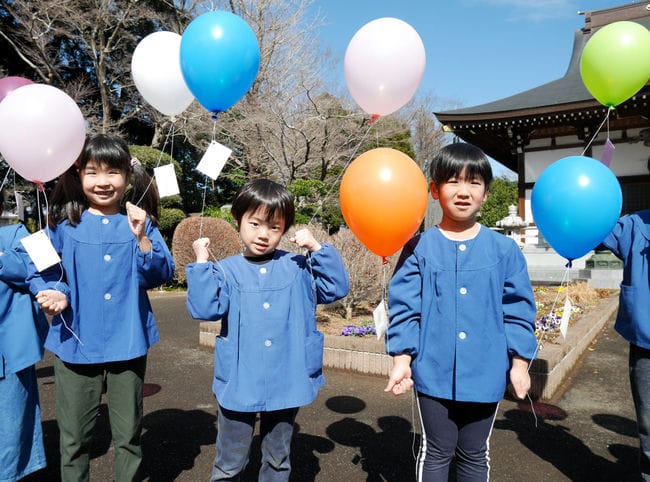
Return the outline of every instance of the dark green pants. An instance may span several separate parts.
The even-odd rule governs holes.
[[[139,473],[142,457],[140,438],[142,427],[144,378],[146,367],[146,356],[131,360],[98,364],[71,364],[63,362],[57,358],[55,362],[56,403],[57,419],[60,432],[61,474],[63,482],[89,481],[89,457],[93,433],[99,410],[103,389],[105,385],[110,423],[115,456],[115,482],[129,482],[140,479]]]

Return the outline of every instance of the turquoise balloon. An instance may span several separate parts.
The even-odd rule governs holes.
[[[622,207],[622,192],[618,180],[612,171],[601,162],[589,157],[581,156],[570,156],[556,161],[544,170],[533,187],[531,205],[534,220],[540,232],[554,250],[563,257],[571,261],[585,255],[599,244],[610,233],[620,216]]]
[[[580,72],[584,85],[594,98],[604,105],[611,107],[617,106],[637,93],[650,79],[650,31],[644,26],[638,23],[630,21],[618,21],[602,27],[591,36],[583,50],[580,63]]]
[[[188,25],[181,37],[180,54],[181,71],[188,88],[200,104],[209,111],[215,114],[225,111],[241,99],[250,89],[256,78],[260,63],[260,50],[256,36],[248,24],[237,15],[224,11],[211,11],[196,18]]]

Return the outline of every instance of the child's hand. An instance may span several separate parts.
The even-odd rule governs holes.
[[[65,294],[59,291],[50,289],[39,292],[35,297],[41,309],[48,315],[55,315],[60,313],[67,308],[68,304],[67,298]]]
[[[393,367],[391,370],[388,383],[384,391],[387,392],[391,392],[395,395],[400,395],[409,391],[413,386],[413,381],[411,377],[411,369],[410,364],[412,356],[405,354],[393,356]]]
[[[135,237],[139,240],[144,234],[146,223],[146,211],[131,203],[127,201],[126,206],[126,212],[128,219],[130,227]]]
[[[126,206],[126,212],[129,223],[129,227],[136,238],[141,252],[146,252],[150,251],[152,247],[151,242],[147,236],[145,231],[146,225],[146,219],[147,215],[146,211],[127,201]]]
[[[304,228],[295,232],[294,236],[289,240],[296,244],[300,247],[305,248],[309,251],[312,252],[318,251],[321,247],[320,243],[314,238],[311,232],[308,229]]]
[[[514,356],[512,363],[512,367],[510,371],[510,380],[514,394],[519,399],[524,399],[526,396],[531,386],[531,382],[528,370],[529,362],[523,358]]]
[[[208,247],[209,249],[210,242],[209,238],[205,237],[204,238],[200,238],[194,241],[192,246],[194,251],[196,255],[196,263],[204,263],[208,261],[209,257],[209,252]]]

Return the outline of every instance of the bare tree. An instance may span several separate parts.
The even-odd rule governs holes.
[[[375,306],[382,298],[383,285],[382,264],[382,258],[368,250],[354,235],[348,228],[342,228],[332,238],[332,243],[338,250],[342,256],[349,275],[350,287],[348,295],[342,300],[346,315],[346,319],[351,319],[353,315],[353,308],[360,306]]]
[[[37,0],[26,2],[0,0],[0,6],[12,19],[10,29],[0,34],[16,53],[42,82],[54,85],[64,90],[76,101],[95,130],[104,132],[122,127],[140,113],[141,103],[130,77],[130,66],[131,56],[141,34],[150,32],[153,24],[160,23],[160,14],[150,6],[150,2],[134,0]]]

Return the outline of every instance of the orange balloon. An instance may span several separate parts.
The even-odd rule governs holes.
[[[424,218],[427,204],[428,188],[425,177],[418,165],[406,154],[391,148],[376,148],[362,154],[349,165],[343,176],[340,188],[340,207],[347,225],[361,242],[374,253],[383,257],[387,257],[395,253],[414,235]]]

